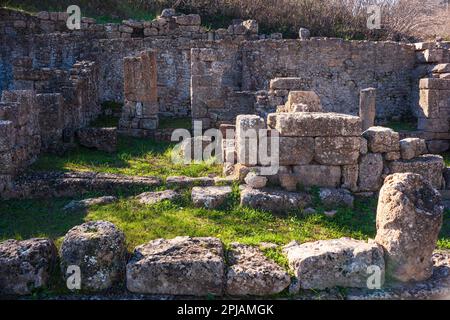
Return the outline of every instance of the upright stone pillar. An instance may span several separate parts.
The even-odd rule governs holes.
[[[376,88],[368,88],[360,91],[360,99],[359,114],[362,121],[362,126],[363,132],[374,125],[376,112]]]
[[[157,89],[157,80],[156,51],[142,51],[138,56],[128,57],[124,58],[124,92],[125,102],[120,123],[120,129],[125,133],[134,136],[139,136],[143,137],[152,136],[155,130],[158,126],[158,110],[159,112]]]
[[[380,191],[376,218],[377,232],[375,241],[383,247],[385,252],[386,271],[388,277],[404,282],[413,281],[422,281],[428,279],[432,274],[432,256],[443,221],[443,208],[439,192],[432,186],[430,182],[420,175],[411,173],[397,173],[387,177],[383,186]]]

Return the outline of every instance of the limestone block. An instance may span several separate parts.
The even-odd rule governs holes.
[[[368,129],[363,133],[363,137],[368,140],[368,145],[370,152],[375,153],[384,153],[394,151],[400,151],[399,140],[399,133],[396,132],[389,128],[382,127],[376,126],[377,127],[372,127]]]
[[[225,274],[224,249],[220,240],[215,238],[201,238],[177,237],[169,240],[158,239],[137,247],[131,259],[127,265],[127,289],[132,292],[150,294],[183,295],[195,296],[222,295],[223,291]]]
[[[423,154],[427,153],[427,147],[424,139],[416,138],[408,138],[400,140],[400,145],[401,155],[403,160],[409,160],[419,156]]]
[[[433,271],[431,258],[434,251],[443,219],[443,208],[439,192],[425,179],[419,175],[411,173],[389,175],[380,191],[377,212],[377,229],[376,242],[383,246],[385,254],[387,276],[405,282],[426,280],[431,276]]]
[[[359,164],[359,168],[358,189],[361,191],[378,191],[381,186],[381,176],[383,172],[383,167],[384,167],[382,154],[377,153],[369,153],[362,156]]]
[[[298,165],[309,164],[313,160],[314,156],[314,138],[304,137],[280,137],[279,140],[279,164],[283,166],[290,165]]]
[[[443,173],[445,166],[442,156],[436,155],[423,155],[410,160],[402,160],[394,161],[388,164],[391,173],[406,173],[408,172],[413,173],[420,174],[432,184],[434,188],[441,189],[443,185]]]
[[[315,143],[314,160],[318,163],[324,165],[346,165],[357,164],[360,152],[360,142],[361,142],[359,137],[319,137],[315,139]]]
[[[304,80],[301,78],[291,77],[288,77],[284,78],[276,78],[271,80],[270,83],[270,89],[277,90],[297,90],[301,89],[304,85]]]
[[[278,130],[281,136],[314,137],[350,136],[361,136],[361,121],[359,117],[333,113],[274,113],[268,115],[268,125],[270,128]]]
[[[327,288],[342,287],[348,287],[367,288],[367,282],[370,275],[367,271],[370,266],[378,266],[382,272],[382,284],[384,280],[385,265],[383,257],[383,249],[375,243],[368,243],[347,238],[343,238],[332,240],[325,240],[301,244],[293,243],[284,247],[283,251],[286,255],[290,266],[300,283],[300,287],[304,289],[317,289],[322,290]]]
[[[290,91],[288,96],[288,100],[286,104],[288,110],[292,111],[294,103],[295,104],[303,104],[307,106],[310,110],[310,112],[321,112],[322,108],[319,96],[313,91]]]
[[[294,166],[293,170],[299,184],[307,187],[312,186],[327,187],[331,187],[336,188],[340,186],[341,182],[341,167],[337,166],[317,165],[303,165],[299,166]]]

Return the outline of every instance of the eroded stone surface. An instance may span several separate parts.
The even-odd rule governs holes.
[[[113,203],[118,201],[118,198],[113,196],[104,196],[102,197],[85,199],[77,201],[77,200],[72,201],[66,205],[63,209],[64,211],[68,211],[85,210],[97,205],[104,205]]]
[[[209,187],[194,187],[192,190],[191,197],[194,205],[198,207],[203,207],[209,209],[214,209],[218,207],[223,204],[232,193],[232,188],[229,186],[213,186]]]
[[[180,196],[181,195],[177,192],[172,190],[163,190],[165,191],[153,192],[146,192],[136,196],[136,199],[142,204],[153,204],[167,200],[171,201],[174,200]]]
[[[53,242],[49,239],[36,238],[22,241],[12,240],[7,240],[0,243],[0,295],[26,295],[31,294],[34,289],[45,288],[47,285],[57,259],[57,251]]]
[[[223,291],[225,270],[223,245],[219,239],[213,238],[201,238],[177,237],[170,240],[158,239],[137,247],[131,259],[127,265],[127,287],[129,291],[136,293],[202,296],[211,295],[222,295]]]
[[[383,249],[375,243],[371,243],[345,238],[331,240],[326,240],[302,244],[292,243],[284,247],[283,251],[289,260],[289,264],[300,283],[300,287],[304,289],[321,289],[332,288],[337,286],[346,287],[367,287],[367,280],[369,276],[367,272],[368,267],[374,265],[379,267],[382,272],[382,283],[384,280],[384,268]]]
[[[390,277],[404,282],[425,280],[432,275],[432,263],[431,258],[442,225],[443,215],[443,208],[439,192],[422,176],[410,173],[388,175],[380,192],[377,211],[377,233],[376,240],[385,250],[387,272]]]
[[[363,133],[363,137],[368,140],[368,145],[370,152],[375,153],[384,153],[394,151],[399,151],[400,148],[399,143],[399,134],[391,129],[383,127],[375,126],[368,129]]]
[[[61,272],[66,279],[70,274],[67,274],[68,267],[74,265],[79,267],[81,272],[81,289],[89,291],[102,291],[110,288],[124,280],[126,258],[125,235],[113,224],[106,221],[92,221],[73,228],[66,234],[62,243],[60,251],[61,265]]]
[[[273,212],[286,213],[289,211],[302,209],[312,202],[311,196],[304,192],[291,192],[267,189],[260,189],[244,188],[241,192],[241,205],[257,209]]]
[[[276,294],[284,290],[290,283],[290,278],[286,271],[274,262],[265,257],[263,253],[258,248],[236,243],[232,243],[228,256],[229,267],[227,271],[226,280],[226,294],[237,296],[266,296]]]

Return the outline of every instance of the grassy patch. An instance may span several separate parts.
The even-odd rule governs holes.
[[[53,238],[59,244],[64,234],[72,227],[85,221],[106,220],[116,224],[126,235],[129,251],[136,246],[157,238],[172,238],[176,236],[211,236],[220,238],[226,245],[236,241],[247,244],[256,245],[262,242],[270,242],[282,245],[294,240],[303,242],[344,237],[363,239],[373,238],[376,232],[375,223],[376,200],[370,199],[358,199],[354,210],[339,208],[336,217],[330,218],[319,212],[313,215],[302,216],[301,212],[277,215],[266,212],[241,207],[233,200],[234,204],[222,210],[209,210],[193,207],[189,200],[189,192],[186,192],[183,198],[175,202],[165,202],[148,206],[140,204],[132,198],[122,197],[118,203],[91,208],[88,212],[64,212],[62,209],[71,199],[62,199],[41,201],[34,200],[6,201],[0,202],[0,240],[11,238],[22,239],[40,236]],[[438,244],[439,249],[450,249],[450,213],[446,211],[443,228]],[[286,265],[286,261],[277,249],[268,249],[265,254],[282,265]]]
[[[195,177],[221,173],[221,167],[218,165],[213,165],[207,162],[194,163],[189,165],[172,163],[171,153],[175,144],[164,142],[156,142],[150,139],[144,139],[124,137],[119,137],[118,148],[117,153],[111,154],[105,152],[79,147],[69,152],[62,157],[54,155],[43,155],[31,168],[31,170],[49,170],[72,171],[90,171],[130,175],[149,176],[156,176],[164,178],[171,175],[185,175]]]

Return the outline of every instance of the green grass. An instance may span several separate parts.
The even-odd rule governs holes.
[[[43,155],[31,168],[31,170],[88,171],[139,176],[157,176],[163,178],[172,175],[184,175],[194,177],[204,176],[208,174],[221,174],[221,167],[207,162],[194,163],[189,165],[172,163],[171,152],[175,144],[164,142],[156,142],[149,139],[129,138],[120,136],[118,143],[118,152],[114,154],[110,154],[105,152],[80,147],[68,152],[65,156],[49,155]]]
[[[442,154],[441,155],[443,156],[445,164],[447,167],[450,166],[450,151],[448,151]]]
[[[159,204],[148,206],[140,204],[132,198],[122,197],[118,203],[91,208],[88,212],[64,212],[62,209],[71,199],[33,200],[13,200],[0,202],[0,240],[12,238],[23,239],[34,237],[50,237],[59,244],[65,233],[72,227],[86,221],[105,220],[112,222],[125,232],[129,251],[136,246],[157,238],[172,238],[178,236],[207,236],[218,237],[227,245],[235,241],[247,244],[257,245],[261,242],[270,242],[282,245],[294,240],[302,242],[343,237],[362,239],[374,238],[376,232],[375,221],[376,201],[372,199],[357,199],[355,209],[339,208],[336,216],[332,218],[327,217],[320,212],[313,215],[304,216],[301,211],[278,215],[239,206],[237,199],[231,199],[227,206],[217,210],[209,210],[193,207],[189,200],[189,195],[187,191],[183,198],[175,202],[166,201]],[[450,249],[450,212],[446,212],[443,226],[438,245],[439,249]],[[270,249],[266,253],[283,265],[285,262],[277,250]]]

